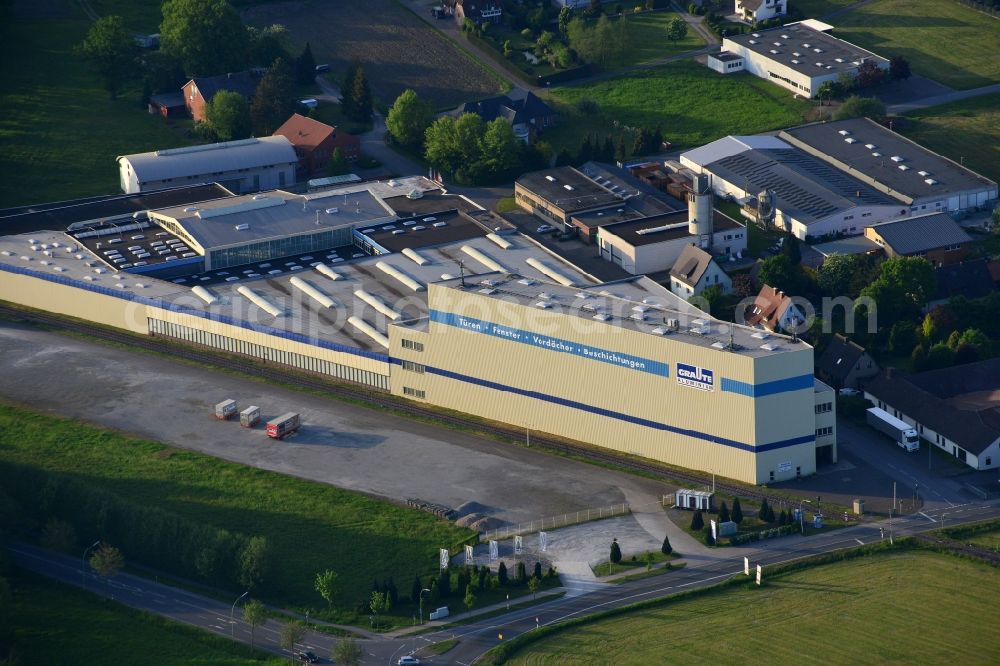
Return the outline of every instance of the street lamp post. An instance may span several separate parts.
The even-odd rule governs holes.
[[[86,557],[88,552],[100,544],[100,540],[94,541],[94,543],[87,547],[83,553],[81,560],[81,572],[83,587],[86,588]]]
[[[420,625],[423,625],[422,612],[423,594],[426,592],[430,592],[430,590],[426,588],[422,588],[419,594],[419,615]]]
[[[801,499],[799,508],[800,526],[800,533],[804,536],[804,513],[802,507],[803,503],[807,503],[811,504],[812,502],[809,500]]]
[[[241,600],[249,594],[249,590],[238,597],[234,602],[231,608],[231,618],[230,622],[231,626],[231,637],[234,638],[235,634],[235,622],[234,615],[235,607],[239,602]]]

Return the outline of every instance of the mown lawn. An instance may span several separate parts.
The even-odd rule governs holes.
[[[664,138],[678,147],[689,147],[703,144],[729,134],[751,134],[800,124],[811,107],[811,102],[794,98],[787,91],[748,74],[720,75],[694,62],[682,61],[593,83],[556,89],[549,94],[561,113],[557,126],[546,132],[545,137],[557,151],[564,148],[575,153],[586,136],[627,135],[626,145],[631,146],[633,134],[629,129],[662,127]],[[576,103],[583,98],[594,100],[599,106],[597,113],[586,115],[576,110]]]
[[[828,14],[853,4],[857,0],[791,0],[791,5],[793,9],[801,12],[804,17],[809,18],[821,18]]]
[[[907,137],[926,147],[968,167],[995,181],[1000,181],[1000,92],[948,104],[914,111],[906,115],[913,120],[912,126],[902,131]]]
[[[764,588],[729,588],[581,626],[545,638],[517,653],[510,664],[643,664],[662,663],[825,664],[921,663],[992,664],[1000,644],[1000,632],[995,631],[994,610],[1000,582],[1000,571],[989,566],[924,550],[875,555],[806,569],[768,579],[766,568]]]
[[[182,123],[172,128],[161,117],[149,115],[139,103],[140,89],[138,84],[123,92],[117,100],[111,100],[90,68],[72,50],[83,39],[90,24],[85,20],[7,21],[0,10],[0,60],[3,64],[4,81],[0,95],[0,200],[0,208],[24,204],[57,201],[93,195],[120,193],[119,174],[115,158],[120,155],[191,144]]]
[[[9,616],[12,623],[15,650],[20,664],[61,664],[66,666],[100,664],[114,665],[155,663],[160,666],[187,666],[195,664],[222,666],[266,665],[275,666],[288,662],[258,651],[252,653],[248,647],[194,628],[141,612],[20,570],[16,570],[9,579],[13,595],[13,611]]]
[[[959,539],[964,543],[975,544],[994,551],[1000,551],[1000,530],[993,530],[995,531],[981,533]]]
[[[300,608],[326,606],[313,588],[314,573],[330,568],[339,573],[335,616],[345,621],[354,621],[354,603],[368,595],[372,580],[393,577],[402,594],[408,595],[414,575],[435,572],[438,548],[457,546],[474,533],[427,514],[342,489],[229,462],[150,441],[136,439],[79,422],[0,404],[0,460],[70,475],[140,504],[150,504],[192,520],[240,533],[266,537],[273,553],[274,568],[266,600]]]
[[[1000,81],[1000,22],[983,14],[952,1],[928,0],[877,0],[831,20],[836,27],[834,35],[888,58],[900,54],[909,61],[913,72],[958,89],[979,87]]]
[[[672,12],[645,12],[637,15],[625,15],[628,22],[628,47],[622,56],[609,63],[608,69],[614,69],[664,58],[700,48],[706,43],[693,29],[688,28],[688,33],[684,39],[670,42],[665,36],[667,24],[680,15]]]

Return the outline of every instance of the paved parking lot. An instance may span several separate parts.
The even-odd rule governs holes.
[[[24,403],[38,410],[76,417],[210,455],[398,500],[412,497],[453,507],[473,500],[486,507],[482,513],[515,523],[616,503],[651,504],[673,489],[660,482],[631,476],[403,418],[177,362],[165,357],[127,351],[0,321],[0,398]],[[303,427],[299,433],[281,442],[267,438],[262,426],[248,431],[235,422],[219,422],[212,417],[213,404],[227,398],[236,399],[240,407],[260,405],[263,421],[289,411],[301,412]]]

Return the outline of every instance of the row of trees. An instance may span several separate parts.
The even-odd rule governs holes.
[[[47,524],[44,537],[49,545],[71,552],[80,546],[78,535],[94,535],[119,545],[136,561],[178,575],[212,583],[258,590],[266,589],[272,564],[271,550],[265,538],[245,535],[188,520],[156,507],[136,504],[79,479],[11,463],[0,463],[0,483],[16,506],[3,508],[7,519],[30,520]]]
[[[903,56],[897,55],[890,60],[890,66],[888,71],[882,69],[873,60],[865,60],[859,65],[857,73],[843,72],[834,80],[824,82],[817,91],[817,96],[821,99],[840,99],[856,91],[870,90],[890,81],[905,80],[911,77],[910,65]]]

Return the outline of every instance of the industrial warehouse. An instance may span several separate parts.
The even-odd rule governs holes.
[[[253,357],[491,419],[693,469],[707,470],[752,483],[767,483],[813,474],[819,461],[836,461],[836,434],[830,416],[831,390],[813,378],[813,348],[799,339],[717,321],[651,279],[639,276],[603,285],[463,198],[448,194],[432,181],[417,176],[299,196],[279,191],[213,200],[130,215],[111,230],[91,224],[86,238],[56,229],[0,238],[0,299],[125,329]],[[160,254],[159,272],[135,274],[133,253]]]

